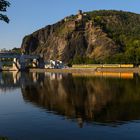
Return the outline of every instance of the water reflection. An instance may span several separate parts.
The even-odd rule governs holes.
[[[9,140],[7,139],[9,138],[5,137],[0,136],[0,140]]]
[[[78,76],[70,74],[65,74],[43,73],[0,73],[0,89],[5,91],[10,89],[21,88],[23,99],[28,102],[36,106],[44,109],[53,113],[64,116],[68,119],[76,119],[80,127],[82,127],[84,122],[92,123],[93,122],[97,122],[103,124],[122,124],[127,121],[138,120],[140,119],[140,79],[138,75],[134,75],[134,77],[129,79],[115,78],[92,76]]]

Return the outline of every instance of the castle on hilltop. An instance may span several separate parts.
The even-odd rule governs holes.
[[[72,15],[68,17],[67,16],[64,20],[65,22],[69,21],[66,25],[66,27],[75,29],[78,22],[79,23],[81,20],[82,22],[87,15],[85,12],[84,14],[82,10],[78,10],[78,11],[76,16]],[[73,17],[74,17],[74,18],[73,19]]]
[[[79,21],[83,20],[86,15],[87,17],[87,14],[85,12],[84,14],[82,10],[78,10],[77,17],[75,20],[75,21]],[[65,21],[69,21],[69,17],[65,17],[64,21],[67,22]]]
[[[83,14],[82,10],[79,10],[77,16],[77,20],[82,20],[84,15]]]

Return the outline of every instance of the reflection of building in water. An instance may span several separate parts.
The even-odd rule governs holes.
[[[36,82],[37,82],[38,76],[39,75],[35,72],[32,73],[33,81]]]
[[[13,75],[13,79],[15,85],[19,80],[20,78],[20,73],[16,71],[13,71],[12,73]]]
[[[60,73],[49,73],[50,80],[62,80],[62,74]]]

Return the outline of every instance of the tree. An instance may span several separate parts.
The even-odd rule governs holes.
[[[4,0],[0,0],[0,12],[6,12],[7,11],[7,7],[11,6],[10,5],[10,3],[8,1]],[[7,23],[9,23],[9,18],[5,15],[1,13],[0,14],[0,20],[2,20],[6,22]]]
[[[16,48],[16,47],[12,49],[12,52],[21,54],[21,48]]]

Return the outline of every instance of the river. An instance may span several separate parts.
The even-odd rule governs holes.
[[[131,139],[140,140],[140,77],[138,74],[128,73],[107,73],[85,74],[71,74],[49,73],[33,73],[1,72],[0,75],[0,139],[11,140],[73,140],[106,140],[110,139],[117,140],[133,140]]]

